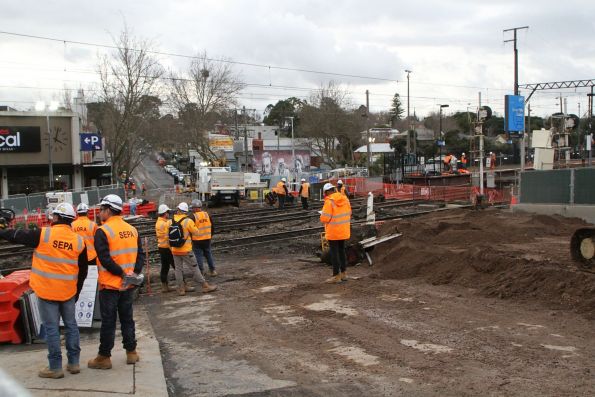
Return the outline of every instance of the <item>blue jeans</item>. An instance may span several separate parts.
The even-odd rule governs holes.
[[[103,289],[99,291],[99,301],[102,320],[100,331],[100,339],[99,354],[106,357],[111,357],[111,351],[114,347],[116,328],[116,320],[119,315],[124,349],[129,352],[135,351],[137,343],[135,337],[135,324],[133,318],[133,293],[134,289],[129,289],[125,291],[121,291],[108,289]]]
[[[46,300],[39,297],[39,310],[48,350],[48,356],[49,368],[52,370],[62,370],[62,360],[59,325],[61,316],[64,322],[65,338],[65,343],[67,354],[68,364],[74,365],[79,364],[80,352],[80,342],[79,331],[75,316],[75,296],[69,300],[63,302]]]
[[[215,266],[211,250],[211,239],[208,240],[200,240],[192,241],[192,246],[195,257],[199,268],[201,272],[204,272],[203,255],[207,260],[208,266],[210,271],[215,271]]]

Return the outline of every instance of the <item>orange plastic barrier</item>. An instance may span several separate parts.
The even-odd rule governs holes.
[[[26,290],[29,289],[29,284],[30,270],[15,271],[5,278],[0,280],[0,342],[9,342],[15,344],[19,344],[23,342],[23,331],[21,325],[18,320],[20,314],[19,299]]]

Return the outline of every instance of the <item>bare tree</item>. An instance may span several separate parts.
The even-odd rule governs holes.
[[[208,140],[208,130],[214,127],[218,120],[225,116],[226,111],[237,106],[236,96],[245,86],[239,75],[235,73],[229,62],[214,61],[209,59],[206,52],[202,52],[191,62],[188,69],[182,74],[171,73],[169,102],[176,112],[183,127],[185,141],[189,142],[207,159],[213,159],[217,157],[215,153],[210,150]]]
[[[98,101],[93,109],[89,108],[89,115],[106,137],[107,147],[111,155],[113,176],[119,175],[122,171],[126,171],[130,174],[138,165],[144,156],[143,149],[147,145],[142,133],[148,122],[144,110],[146,106],[146,98],[155,94],[158,79],[163,75],[163,69],[158,60],[150,54],[152,45],[149,41],[134,37],[126,26],[118,37],[113,39],[117,49],[111,54],[100,58],[99,65],[99,71],[101,80]]]
[[[353,161],[353,154],[354,146],[361,140],[359,133],[363,127],[362,117],[354,109],[348,98],[349,92],[331,81],[313,93],[308,103],[303,106],[300,111],[301,126],[300,135],[311,138],[313,149],[321,155],[324,162],[334,167],[341,163]]]

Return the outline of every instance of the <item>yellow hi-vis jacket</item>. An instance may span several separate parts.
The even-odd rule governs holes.
[[[198,235],[198,230],[192,218],[185,214],[174,214],[174,220],[176,222],[185,217],[185,219],[181,223],[184,234],[185,242],[183,246],[179,247],[170,247],[173,255],[183,256],[189,254],[192,250],[192,236]]]
[[[97,256],[97,254],[94,245],[94,237],[95,233],[98,228],[97,224],[86,216],[79,216],[76,220],[72,222],[71,226],[73,231],[84,239],[86,245],[87,251],[87,255],[88,261],[94,260]]]
[[[309,189],[310,185],[308,182],[304,182],[301,186],[301,197],[308,198],[309,196]]]
[[[164,217],[159,217],[156,223],[155,228],[157,240],[158,248],[170,248],[169,241],[169,228],[171,224],[171,220],[163,218]]]

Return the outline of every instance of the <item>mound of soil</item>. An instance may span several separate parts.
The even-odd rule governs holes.
[[[569,244],[574,230],[586,224],[580,219],[530,214],[513,214],[506,210],[491,209],[483,211],[456,210],[434,213],[410,219],[385,223],[380,232],[381,236],[399,231],[404,234],[396,242],[382,245],[374,251],[375,273],[372,277],[401,279],[420,277],[435,285],[452,283],[474,289],[483,295],[507,299],[528,299],[540,301],[552,309],[571,309],[595,319],[595,275],[578,270],[570,257]]]

